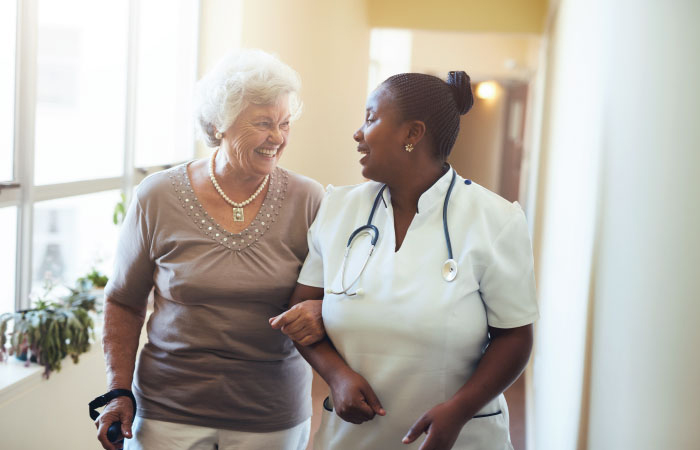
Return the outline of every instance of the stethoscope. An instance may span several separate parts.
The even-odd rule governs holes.
[[[326,293],[337,295],[355,296],[364,294],[363,289],[359,288],[353,293],[349,292],[350,288],[357,282],[365,269],[377,242],[379,235],[379,230],[371,223],[380,200],[383,199],[383,192],[387,186],[383,185],[376,196],[366,225],[361,226],[353,231],[348,240],[341,265],[341,291],[335,291],[330,288],[326,289]],[[371,236],[371,240],[369,250],[364,262],[359,272],[352,282],[346,287],[345,280],[347,259],[353,244],[356,237],[366,235]],[[453,173],[449,187],[445,196],[443,207],[443,227],[448,255],[448,259],[443,263],[442,270],[442,275],[446,282],[451,282],[456,278],[458,270],[457,262],[453,259],[453,255],[447,220],[447,212],[450,196],[456,180],[456,172],[453,168]]]

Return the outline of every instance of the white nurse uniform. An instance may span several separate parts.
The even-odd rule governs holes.
[[[363,273],[349,291],[361,290],[358,296],[325,294],[323,305],[323,318],[327,334],[344,360],[370,383],[387,413],[359,425],[346,422],[326,408],[320,429],[314,440],[316,448],[324,450],[393,449],[418,449],[424,437],[407,446],[401,442],[411,425],[430,408],[451,398],[476,369],[488,342],[487,327],[512,328],[532,323],[537,319],[532,251],[524,215],[518,203],[512,204],[482,187],[458,176],[450,198],[447,218],[454,256],[460,270],[453,282],[444,281],[441,270],[447,256],[442,217],[444,199],[452,177],[451,169],[419,198],[418,209],[400,249],[396,253],[391,192],[386,188],[372,221],[379,231],[379,239]],[[366,224],[374,200],[381,187],[380,183],[368,182],[361,185],[328,189],[317,216],[308,233],[309,253],[298,279],[301,284],[341,291],[340,270],[348,237],[357,227]],[[503,396],[499,395],[466,424],[453,448],[463,450],[513,449],[509,438],[507,405]],[[346,283],[355,278],[365,260],[369,246],[369,236],[357,238],[348,257]]]

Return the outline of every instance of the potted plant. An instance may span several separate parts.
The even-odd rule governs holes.
[[[76,289],[70,289],[70,294],[55,301],[50,301],[45,298],[38,299],[34,308],[0,315],[0,358],[4,358],[7,354],[26,358],[28,365],[32,359],[44,367],[44,375],[47,379],[52,371],[60,370],[62,360],[69,354],[76,364],[80,355],[89,350],[94,326],[93,320],[89,313],[95,310],[95,301],[96,297],[79,285]],[[12,329],[8,333],[9,323],[12,323]],[[9,348],[4,347],[9,341]]]
[[[77,283],[78,287],[84,290],[89,290],[90,288],[97,289],[103,289],[106,285],[108,281],[108,277],[97,269],[93,267],[90,272],[84,276],[77,279]]]

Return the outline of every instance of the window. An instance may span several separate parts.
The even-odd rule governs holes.
[[[0,2],[0,58],[12,62],[10,70],[0,70],[0,234],[0,313],[30,307],[35,296],[42,292],[47,281],[56,285],[72,286],[77,278],[95,268],[110,275],[118,231],[111,218],[122,193],[129,197],[145,175],[194,157],[194,146],[191,101],[196,74],[199,0],[116,2],[107,0],[36,0],[29,2]]]
[[[0,182],[13,179],[13,150],[14,108],[15,63],[16,31],[16,4],[11,1],[0,2],[0,61],[3,61],[3,68],[0,72]]]
[[[121,176],[123,169],[124,140],[127,82],[128,2],[77,0],[40,0],[38,11],[38,38],[35,137],[35,183],[40,185],[60,183],[85,179]]]
[[[0,240],[0,313],[13,310],[15,302],[15,286],[16,244],[17,216],[17,207],[0,208],[0,236],[3,236]]]
[[[110,272],[119,228],[112,222],[113,206],[121,199],[118,189],[79,196],[74,196],[35,203],[34,207],[32,271],[32,292],[39,292],[47,281],[54,284],[72,286],[76,279],[92,268],[98,269],[103,273]]]

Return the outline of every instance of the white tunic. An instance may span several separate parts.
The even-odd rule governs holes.
[[[359,296],[325,294],[323,305],[323,318],[327,334],[340,354],[353,370],[365,377],[374,390],[387,413],[360,425],[345,422],[332,412],[324,411],[321,428],[315,438],[316,448],[326,450],[418,448],[424,437],[407,446],[400,441],[413,423],[430,408],[451,398],[473,373],[488,342],[487,327],[514,328],[534,322],[538,316],[535,292],[532,251],[524,215],[518,203],[512,204],[482,187],[458,176],[449,203],[447,220],[454,254],[459,270],[455,281],[445,282],[441,270],[447,256],[442,216],[444,199],[452,177],[451,169],[419,198],[418,208],[400,249],[396,253],[393,214],[389,188],[385,190],[372,222],[379,229],[379,239],[365,270],[350,292],[360,288],[365,292]],[[381,187],[380,183],[368,182],[361,185],[337,188],[329,186],[316,219],[308,233],[309,253],[298,280],[301,284],[341,291],[340,269],[348,237],[357,227],[366,224],[375,197]],[[453,449],[511,449],[506,401],[501,394],[485,407],[463,429]],[[345,283],[354,281],[367,254],[369,237],[357,238],[348,258]]]

